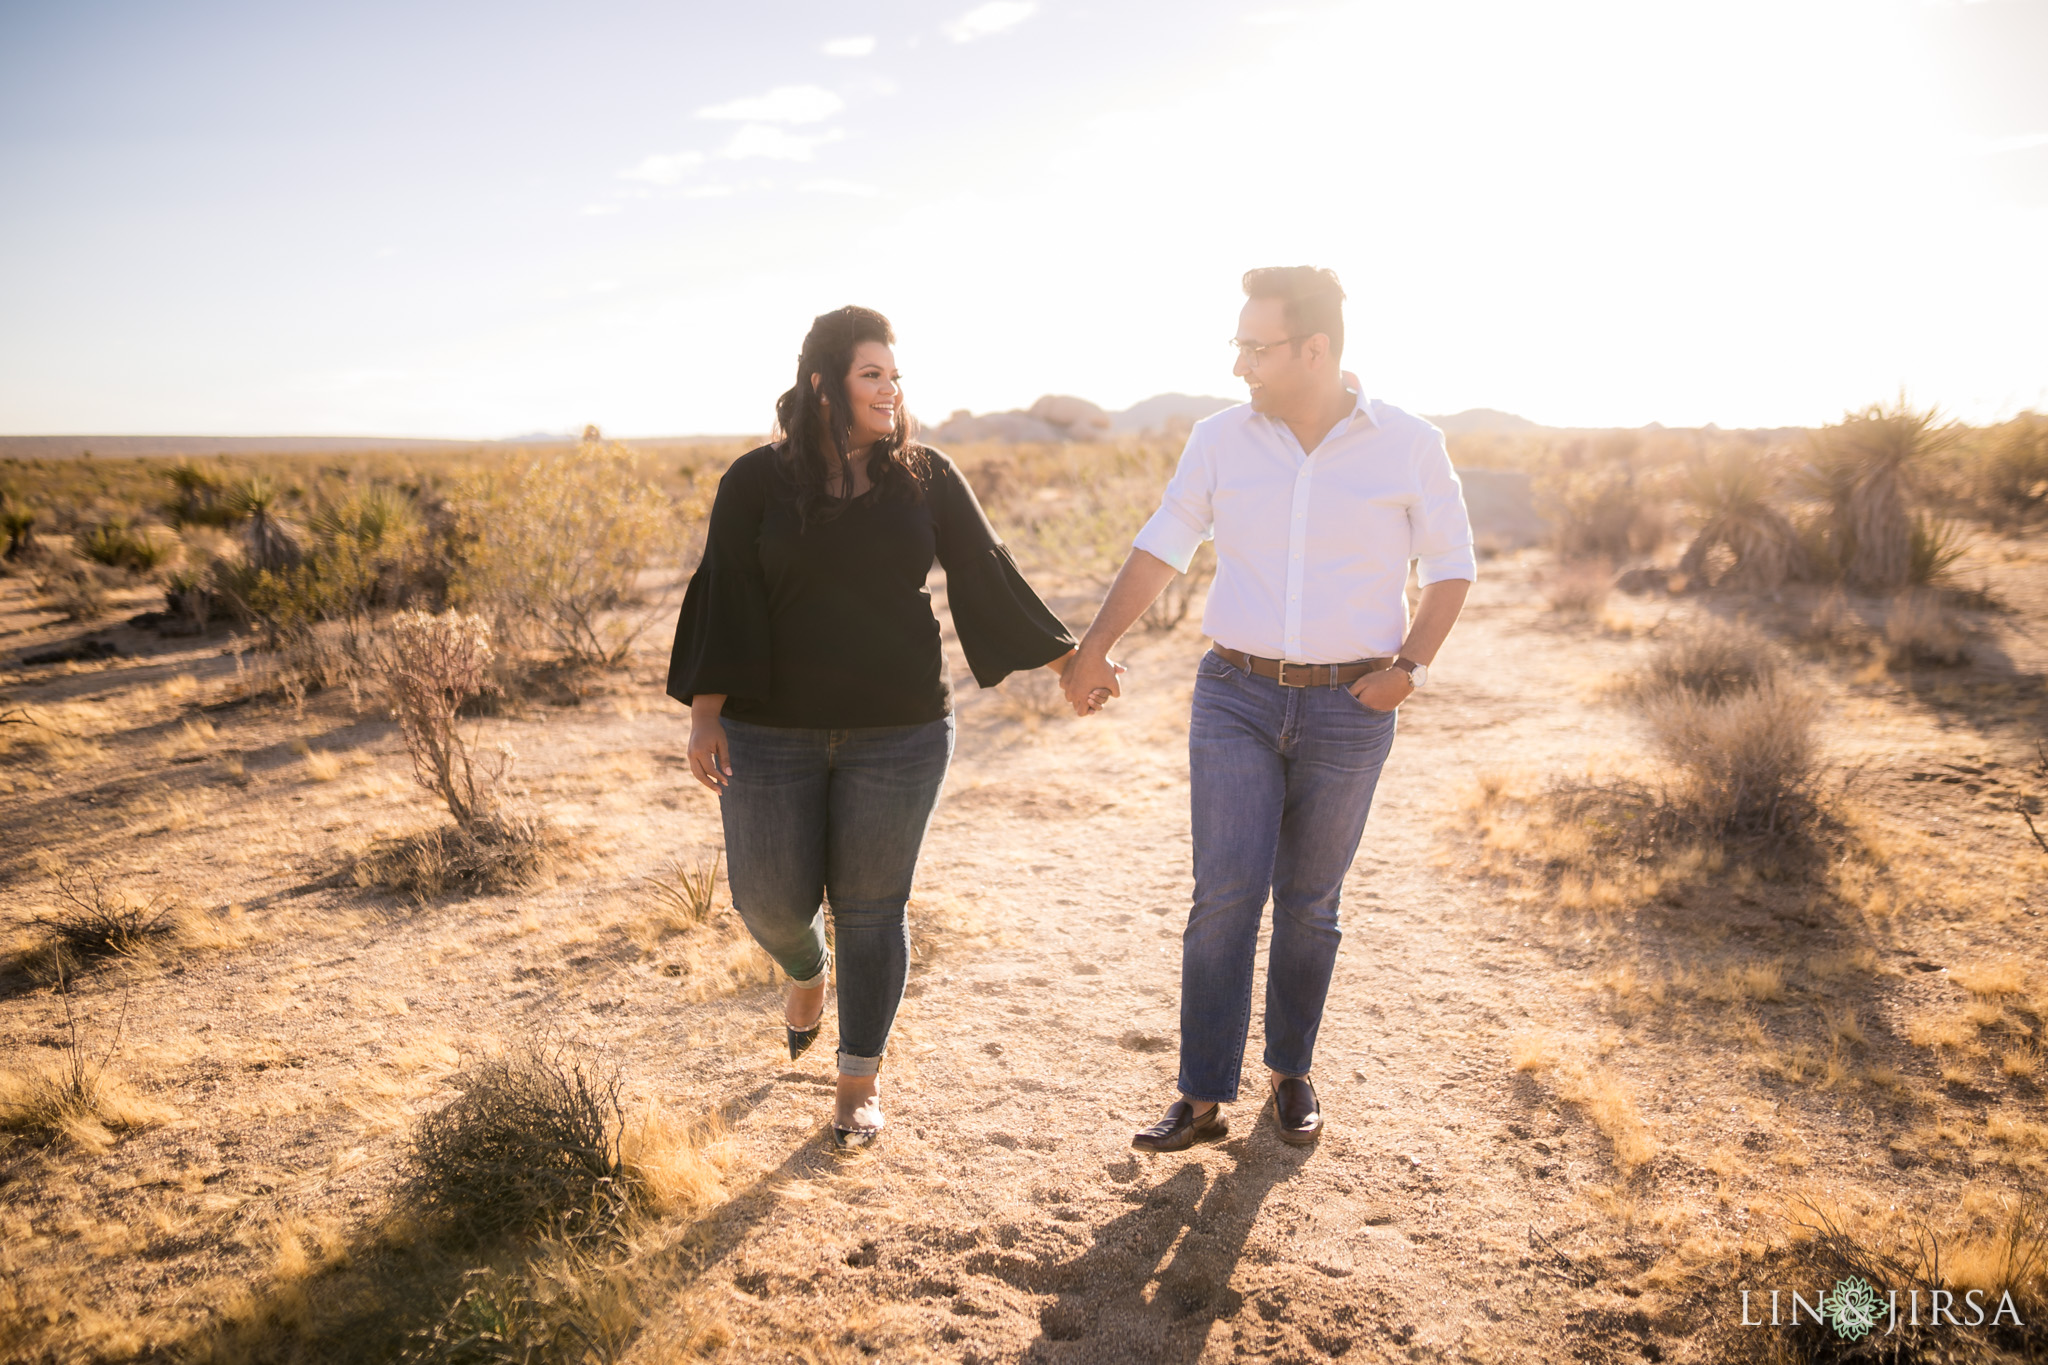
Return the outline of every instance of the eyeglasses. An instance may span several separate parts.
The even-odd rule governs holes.
[[[1283,343],[1297,343],[1308,339],[1307,335],[1286,337],[1270,343],[1260,343],[1233,338],[1230,343],[1239,358],[1255,369],[1259,365],[1265,352]]]

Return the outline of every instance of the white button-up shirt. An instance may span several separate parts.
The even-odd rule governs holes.
[[[1241,404],[1196,423],[1160,507],[1137,536],[1134,545],[1185,573],[1201,541],[1214,538],[1218,563],[1203,621],[1204,632],[1217,643],[1256,656],[1306,663],[1337,663],[1396,654],[1407,630],[1405,590],[1408,561],[1417,560],[1419,583],[1476,577],[1470,521],[1442,432],[1416,416],[1361,394],[1350,412],[1306,455],[1288,425]]]

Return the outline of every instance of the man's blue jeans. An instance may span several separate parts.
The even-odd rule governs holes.
[[[1189,729],[1195,893],[1183,941],[1180,1092],[1197,1101],[1237,1100],[1249,1023],[1257,939],[1269,893],[1274,907],[1265,1004],[1265,1065],[1286,1076],[1307,1076],[1341,936],[1338,911],[1342,884],[1360,842],[1378,778],[1395,736],[1396,714],[1368,709],[1341,686],[1295,688],[1242,672],[1211,651],[1200,662]]]
[[[838,983],[839,1071],[846,1075],[875,1075],[903,994],[909,960],[906,909],[920,847],[938,798],[953,748],[954,723],[950,717],[920,725],[826,730],[762,726],[729,719],[723,721],[730,748],[731,782],[720,798],[729,882],[735,906],[753,937],[798,985],[823,984],[827,947],[821,901],[830,905]]]

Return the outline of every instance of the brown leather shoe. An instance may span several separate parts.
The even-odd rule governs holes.
[[[1272,1103],[1281,1140],[1291,1145],[1304,1146],[1313,1145],[1321,1136],[1323,1121],[1315,1091],[1307,1078],[1288,1078],[1280,1081],[1273,1091]]]
[[[1169,1108],[1163,1119],[1134,1135],[1130,1146],[1137,1151],[1166,1152],[1183,1150],[1198,1141],[1211,1141],[1227,1136],[1228,1124],[1219,1103],[1198,1114],[1186,1100],[1177,1100]]]

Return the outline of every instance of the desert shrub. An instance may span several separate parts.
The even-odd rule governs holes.
[[[1938,595],[1924,590],[1900,594],[1888,606],[1884,630],[1884,656],[1888,668],[1903,669],[1926,665],[1949,667],[1966,662],[1968,655],[1964,636]]]
[[[1684,626],[1663,640],[1634,678],[1631,690],[1659,752],[1677,771],[1665,803],[1680,825],[1706,834],[1775,837],[1798,833],[1818,810],[1818,697],[1783,676],[1781,656],[1773,643],[1748,624],[1709,618]]]
[[[91,866],[58,873],[54,880],[61,908],[32,915],[29,922],[53,947],[73,960],[86,961],[105,956],[132,956],[174,932],[176,906],[164,896],[138,900],[118,887],[113,876],[103,867]]]
[[[79,554],[92,562],[138,574],[150,573],[168,561],[176,551],[172,542],[126,520],[117,520],[103,523],[74,537]]]
[[[1898,1205],[1866,1215],[1801,1200],[1791,1215],[1792,1244],[1778,1254],[1798,1267],[1798,1280],[1833,1290],[1855,1277],[1871,1287],[1869,1334],[1847,1344],[1833,1327],[1810,1321],[1790,1327],[1785,1344],[1794,1360],[1862,1360],[2025,1359],[2038,1344],[2037,1320],[2048,1305],[2048,1209],[2036,1193],[2006,1198],[1995,1216],[1952,1208],[1934,1217],[1899,1211]],[[1935,1291],[1951,1295],[1952,1317],[1971,1322],[1964,1296],[1976,1291],[1984,1319],[1972,1348],[1958,1354],[1959,1332],[1930,1320]],[[1889,1304],[1895,1293],[1900,1309],[1896,1325],[1891,1322]],[[1998,1313],[2005,1295],[2011,1295],[2010,1312]],[[1918,1313],[1907,1311],[1917,1293]]]
[[[626,1122],[617,1067],[579,1048],[558,1041],[527,1039],[499,1056],[474,1061],[452,1080],[458,1098],[416,1123],[407,1155],[413,1200],[477,1240],[545,1225],[573,1237],[609,1231],[630,1207],[636,1190],[622,1151]]]
[[[126,1009],[103,1047],[94,1048],[75,1005],[75,993],[63,974],[61,957],[56,990],[64,1005],[66,1025],[57,1062],[0,1072],[0,1129],[40,1144],[64,1143],[93,1154],[111,1147],[117,1133],[150,1127],[173,1116],[166,1108],[138,1095],[109,1068],[119,1048]]]
[[[427,573],[430,554],[417,508],[406,494],[385,484],[349,489],[313,511],[303,545],[295,540],[297,558],[271,567],[262,567],[252,554],[240,560],[217,559],[213,571],[213,586],[248,619],[261,625],[272,646],[309,636],[323,621],[336,623],[342,649],[355,667],[367,666],[372,643],[372,619],[378,609],[398,606],[417,596],[433,599],[435,592],[416,592],[415,576]]]
[[[1800,830],[1815,812],[1819,769],[1815,729],[1820,709],[1813,694],[1777,680],[1711,697],[1677,687],[1645,698],[1641,706],[1657,747],[1679,772],[1675,801],[1704,829],[1727,835],[1783,836]]]
[[[406,894],[424,903],[453,890],[489,895],[520,889],[542,881],[571,850],[571,840],[534,813],[498,809],[489,817],[465,825],[443,826],[375,843],[353,866],[355,884]]]
[[[419,784],[441,798],[458,823],[468,826],[490,816],[503,764],[476,757],[473,744],[460,733],[457,717],[461,706],[487,686],[492,655],[491,628],[481,617],[452,610],[435,616],[415,610],[397,613],[390,622],[389,647],[381,660],[385,683]]]
[[[1988,432],[1971,479],[1979,497],[2009,515],[2026,517],[2048,506],[2048,415],[2028,411]]]
[[[1662,497],[1656,496],[1623,454],[1612,463],[1605,462],[1589,467],[1545,470],[1535,481],[1537,508],[1550,524],[1550,544],[1561,557],[1612,560],[1653,553],[1664,540],[1667,530]]]
[[[1636,695],[1648,698],[1681,691],[1709,702],[1775,682],[1780,664],[1779,650],[1765,634],[1744,622],[1708,617],[1674,628],[1660,640],[1635,679]]]
[[[643,878],[649,885],[659,908],[664,926],[677,930],[685,930],[702,925],[709,917],[713,909],[722,855],[716,854],[708,865],[685,866],[681,861],[671,860],[664,875],[649,874]]]
[[[199,633],[209,622],[228,616],[228,611],[220,596],[212,589],[210,576],[204,569],[182,569],[173,571],[165,577],[165,610],[186,633]]]
[[[639,457],[626,447],[592,438],[571,453],[543,458],[507,472],[491,472],[471,481],[456,499],[463,542],[451,594],[458,605],[488,614],[510,639],[532,638],[571,659],[603,667],[617,667],[663,607],[643,602],[638,584],[642,573],[679,548],[679,524],[668,498],[646,477]]]
[[[0,532],[7,537],[3,556],[6,561],[13,562],[32,555],[36,548],[35,532],[39,516],[35,510],[15,504],[11,501],[0,502]]]
[[[1941,423],[1935,410],[1913,410],[1902,398],[1891,405],[1870,407],[1816,433],[1812,440],[1812,457],[1803,477],[1809,491],[1823,499],[1828,507],[1825,541],[1828,555],[1854,589],[1889,593],[1907,585],[1913,568],[1913,521],[1909,504],[1912,485],[1936,456],[1955,445],[1961,433],[1954,426]]]
[[[1732,447],[1694,457],[1685,470],[1683,491],[1701,525],[1678,564],[1678,571],[1690,584],[1725,586],[1769,593],[1806,570],[1808,558],[1800,531],[1773,503],[1778,479],[1766,458],[1750,448]]]

